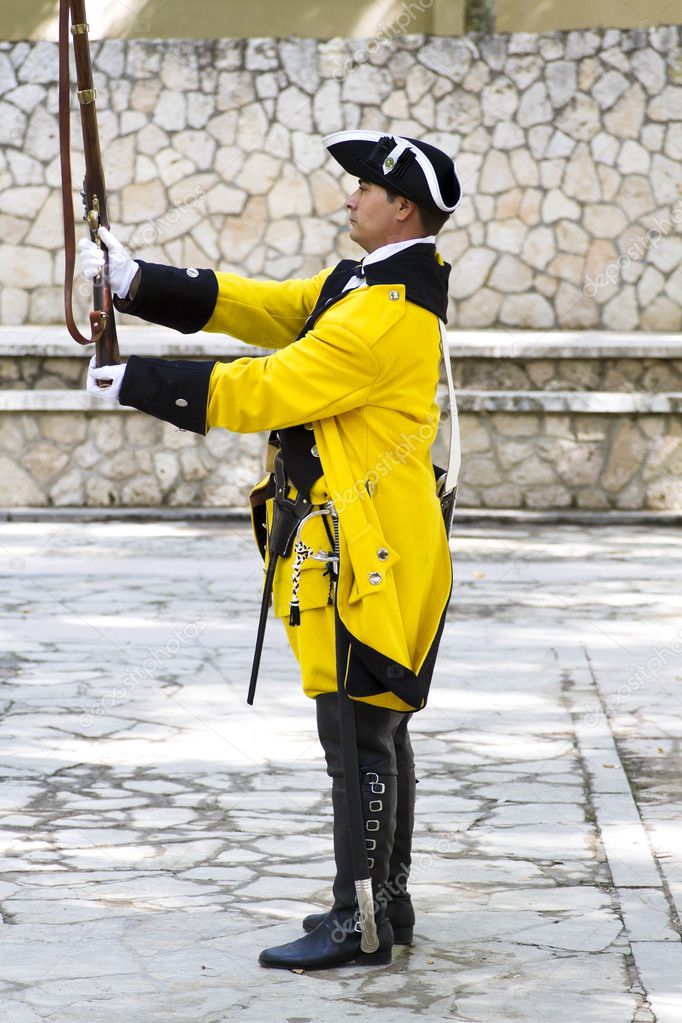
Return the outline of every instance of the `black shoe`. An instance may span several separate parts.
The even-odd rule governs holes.
[[[413,936],[415,917],[414,909],[409,896],[393,899],[387,903],[387,916],[392,926],[395,945],[411,945],[413,941]],[[333,911],[325,913],[311,914],[305,917],[302,924],[304,931],[311,932]]]
[[[263,950],[258,959],[262,966],[274,968],[312,970],[330,968],[350,963],[369,966],[390,964],[392,956],[393,934],[390,923],[387,919],[378,925],[379,948],[374,953],[366,953],[361,950],[361,933],[355,929],[355,913],[340,910],[324,915],[320,924],[311,932],[304,937],[283,945]]]

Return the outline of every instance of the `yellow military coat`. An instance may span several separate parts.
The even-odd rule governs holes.
[[[241,433],[277,429],[305,423],[311,425],[324,476],[317,489],[326,490],[338,510],[340,529],[340,566],[337,597],[338,614],[351,636],[391,661],[418,675],[436,637],[450,594],[452,577],[449,547],[438,500],[430,454],[439,419],[436,392],[440,355],[440,332],[436,315],[406,300],[403,285],[376,285],[351,291],[319,316],[312,330],[294,343],[317,299],[330,268],[310,279],[263,283],[217,272],[218,290],[214,311],[204,328],[277,350],[271,356],[216,363],[210,376],[205,428],[222,427]],[[302,572],[301,610],[321,604],[327,592],[318,575]],[[382,704],[405,710],[424,705],[424,693],[407,702],[391,693]],[[275,583],[275,599],[287,592],[289,564],[282,564]],[[302,534],[307,544],[327,546],[319,519],[315,535]],[[275,606],[280,617],[289,609]]]

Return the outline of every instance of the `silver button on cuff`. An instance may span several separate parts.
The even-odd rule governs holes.
[[[379,585],[382,581],[382,576],[377,572],[372,572],[369,576],[369,581],[371,585]]]
[[[317,445],[313,445],[311,448],[311,454],[316,458],[320,458],[319,453]]]
[[[386,561],[389,557],[389,553],[387,549],[382,547],[378,549],[377,553],[377,557],[382,561]]]
[[[389,298],[391,301],[395,301],[399,299],[400,295],[398,291],[393,290],[389,292]]]
[[[199,271],[195,268],[188,268],[186,271],[187,276],[192,277],[190,278],[195,278],[199,276]]]
[[[185,398],[179,398],[175,400],[175,405],[179,407],[184,408],[188,406],[188,402]]]

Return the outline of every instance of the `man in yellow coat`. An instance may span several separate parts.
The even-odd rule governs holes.
[[[412,943],[414,913],[407,890],[414,808],[414,765],[407,727],[411,713],[425,705],[452,584],[449,550],[430,452],[440,418],[436,398],[449,269],[436,252],[435,237],[459,201],[460,187],[453,160],[440,150],[421,141],[364,130],[334,132],[323,142],[343,168],[358,178],[358,189],[347,199],[351,237],[367,254],[360,265],[349,259],[308,279],[265,283],[211,270],[167,267],[133,260],[109,231],[99,229],[108,250],[110,281],[118,309],[187,333],[203,330],[224,333],[275,351],[268,357],[242,358],[230,363],[130,358],[125,366],[90,368],[87,390],[104,400],[130,406],[202,435],[215,426],[239,432],[269,431],[276,469],[252,493],[252,515],[261,553],[268,559],[266,533],[283,500],[297,512],[274,568],[273,601],[299,663],[305,692],[316,700],[319,733],[332,783],[336,872],[333,909],[304,920],[305,937],[260,954],[264,966],[313,969],[354,961],[369,965],[390,962],[393,942]],[[375,952],[362,952],[353,881],[337,695],[338,684],[352,701],[367,855],[379,945]],[[86,276],[94,276],[103,264],[102,249],[85,238],[80,244]]]

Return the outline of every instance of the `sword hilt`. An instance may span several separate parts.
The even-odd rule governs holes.
[[[359,912],[361,935],[361,950],[366,953],[374,953],[379,947],[379,943],[374,912],[374,902],[371,878],[355,880],[355,886]]]

